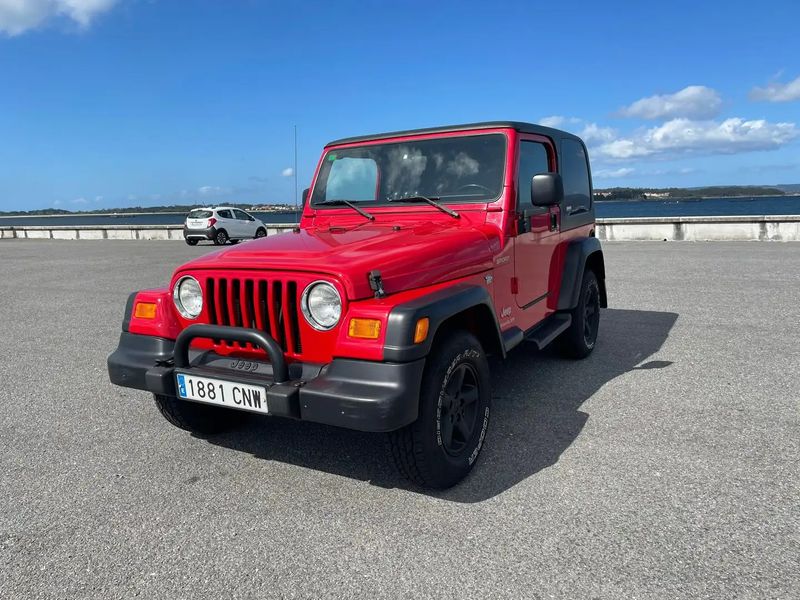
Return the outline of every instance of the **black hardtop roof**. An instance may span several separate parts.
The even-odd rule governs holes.
[[[489,121],[483,122],[427,128],[390,132],[339,139],[329,142],[326,147],[345,144],[377,140],[394,137],[441,133],[480,129],[511,128],[523,133],[538,134],[553,138],[571,138],[581,141],[578,137],[565,131],[526,122],[510,121]]]

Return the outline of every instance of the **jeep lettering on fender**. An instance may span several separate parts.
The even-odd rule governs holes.
[[[473,467],[489,434],[491,385],[487,354],[503,356],[525,340],[541,348],[553,343],[566,355],[581,359],[593,351],[597,339],[601,307],[607,306],[603,252],[596,237],[589,160],[582,140],[563,131],[520,122],[489,122],[342,139],[326,145],[304,202],[300,228],[199,257],[175,270],[167,288],[135,292],[128,300],[118,348],[107,360],[112,383],[151,392],[161,413],[173,425],[203,436],[234,427],[249,413],[307,420],[364,431],[387,432],[392,458],[402,474],[420,486],[444,489],[461,481]]]

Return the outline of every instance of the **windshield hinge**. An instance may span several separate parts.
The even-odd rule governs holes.
[[[370,288],[374,292],[375,298],[383,298],[386,294],[384,289],[380,271],[376,270],[368,272],[368,277]]]

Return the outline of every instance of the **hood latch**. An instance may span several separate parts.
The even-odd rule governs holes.
[[[368,277],[370,288],[374,292],[375,298],[383,298],[386,294],[384,289],[380,271],[378,270],[373,270],[368,273]]]

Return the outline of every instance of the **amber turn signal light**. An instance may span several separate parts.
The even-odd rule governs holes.
[[[381,321],[376,319],[356,318],[351,318],[349,324],[348,333],[349,337],[365,339],[379,339],[381,328]]]
[[[415,327],[414,338],[413,340],[416,345],[424,341],[427,337],[429,329],[429,318],[425,317],[418,320]]]
[[[143,302],[138,302],[135,307],[134,312],[134,317],[144,319],[154,319],[156,316],[156,312],[157,306],[155,303]]]

